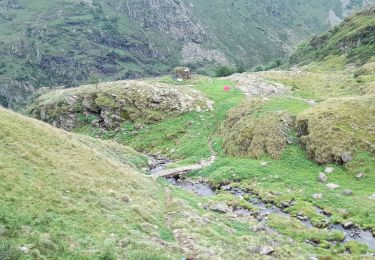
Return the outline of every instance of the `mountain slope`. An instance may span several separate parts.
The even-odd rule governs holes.
[[[372,1],[343,1],[344,5],[338,0],[322,1],[305,1],[297,2],[290,0],[284,2],[274,1],[244,0],[233,2],[211,0],[207,1],[141,0],[118,1],[76,0],[72,1],[56,0],[38,2],[22,0],[9,1],[3,0],[0,4],[0,103],[5,106],[20,104],[31,95],[34,89],[42,86],[77,85],[88,81],[125,79],[165,73],[178,64],[185,63],[199,67],[219,63],[250,67],[284,55],[292,50],[295,44],[313,33],[322,31],[329,27],[329,13],[334,14],[337,19],[341,19],[346,12]]]
[[[345,63],[358,63],[363,64],[367,62],[372,58],[375,57],[375,7],[370,8],[345,19],[344,22],[328,32],[320,36],[315,37],[307,44],[302,45],[295,54],[291,55],[290,62],[293,64],[308,64],[317,61],[323,61],[334,56],[343,56],[345,59]]]

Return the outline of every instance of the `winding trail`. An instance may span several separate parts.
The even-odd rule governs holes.
[[[211,155],[208,159],[200,161],[199,163],[194,164],[181,167],[172,169],[166,169],[162,170],[157,173],[153,174],[152,176],[156,178],[159,177],[167,178],[171,178],[182,175],[187,174],[193,171],[200,170],[210,166],[215,162],[217,157],[215,152],[212,147],[212,143],[210,141],[209,146],[209,150],[211,151]]]

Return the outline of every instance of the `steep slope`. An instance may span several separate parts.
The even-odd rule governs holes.
[[[295,44],[313,33],[322,31],[329,27],[329,13],[334,14],[335,20],[341,19],[344,13],[374,0],[364,1],[342,1],[344,5],[338,0],[322,1],[261,1],[257,0],[232,2],[211,0],[207,1],[141,0],[118,1],[76,0],[72,1],[58,0],[45,1],[3,0],[0,4],[0,101],[2,105],[13,107],[28,98],[34,89],[42,86],[77,85],[88,81],[125,79],[165,73],[178,64],[185,63],[198,67],[220,63],[251,67],[289,53]]]
[[[345,63],[358,63],[363,64],[367,62],[372,58],[375,57],[375,6],[345,19],[345,21],[328,32],[320,36],[315,37],[307,44],[302,45],[298,50],[298,51],[291,56],[290,61],[293,64],[308,64],[317,61],[323,61],[328,58],[333,58],[330,56],[344,56],[345,60]]]

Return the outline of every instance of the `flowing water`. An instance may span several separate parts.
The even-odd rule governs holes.
[[[266,223],[267,216],[271,214],[278,214],[283,216],[292,217],[289,213],[284,212],[283,209],[273,205],[268,205],[252,194],[237,188],[224,187],[224,190],[231,193],[236,196],[243,197],[245,194],[250,196],[249,202],[255,206],[258,210],[256,217],[259,222]],[[375,250],[375,238],[370,231],[364,230],[354,226],[350,228],[346,229],[340,224],[332,224],[328,226],[328,230],[336,230],[345,234],[345,239],[343,243],[354,240],[367,245],[370,250]],[[182,179],[168,178],[167,181],[173,185],[193,192],[199,196],[214,196],[217,194],[215,190],[206,183],[197,181],[186,180]],[[150,174],[155,174],[162,170],[164,170],[172,161],[162,158],[158,158],[157,161],[150,170]],[[251,212],[244,209],[238,209],[233,212],[240,215],[255,215]],[[309,228],[314,227],[309,219],[302,218],[297,220],[299,221]],[[325,214],[323,210],[316,208],[317,212],[328,220],[329,220],[329,216]]]

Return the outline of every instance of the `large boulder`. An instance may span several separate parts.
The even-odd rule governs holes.
[[[363,96],[359,97],[349,97],[330,99],[301,113],[297,118],[297,130],[300,141],[305,148],[309,157],[320,163],[327,163],[334,162],[343,164],[351,160],[353,155],[359,150],[365,151],[374,154],[375,150],[375,96]]]
[[[252,100],[247,100],[240,105],[230,111],[227,118],[224,123],[222,134],[224,141],[224,149],[227,154],[234,156],[253,157],[258,158],[265,154],[267,154],[276,159],[280,157],[287,143],[291,142],[290,133],[294,123],[294,117],[285,111],[260,112],[262,107],[267,100],[251,99]]]
[[[194,111],[198,112],[213,109],[213,103],[204,96],[198,91],[193,89],[181,86],[175,86],[158,83],[142,81],[117,81],[93,85],[89,85],[68,89],[62,89],[50,92],[40,96],[29,106],[28,111],[37,118],[67,130],[71,130],[85,123],[91,123],[107,129],[112,129],[118,127],[122,122],[127,121],[146,124],[157,122],[171,116],[175,116],[187,112]]]

